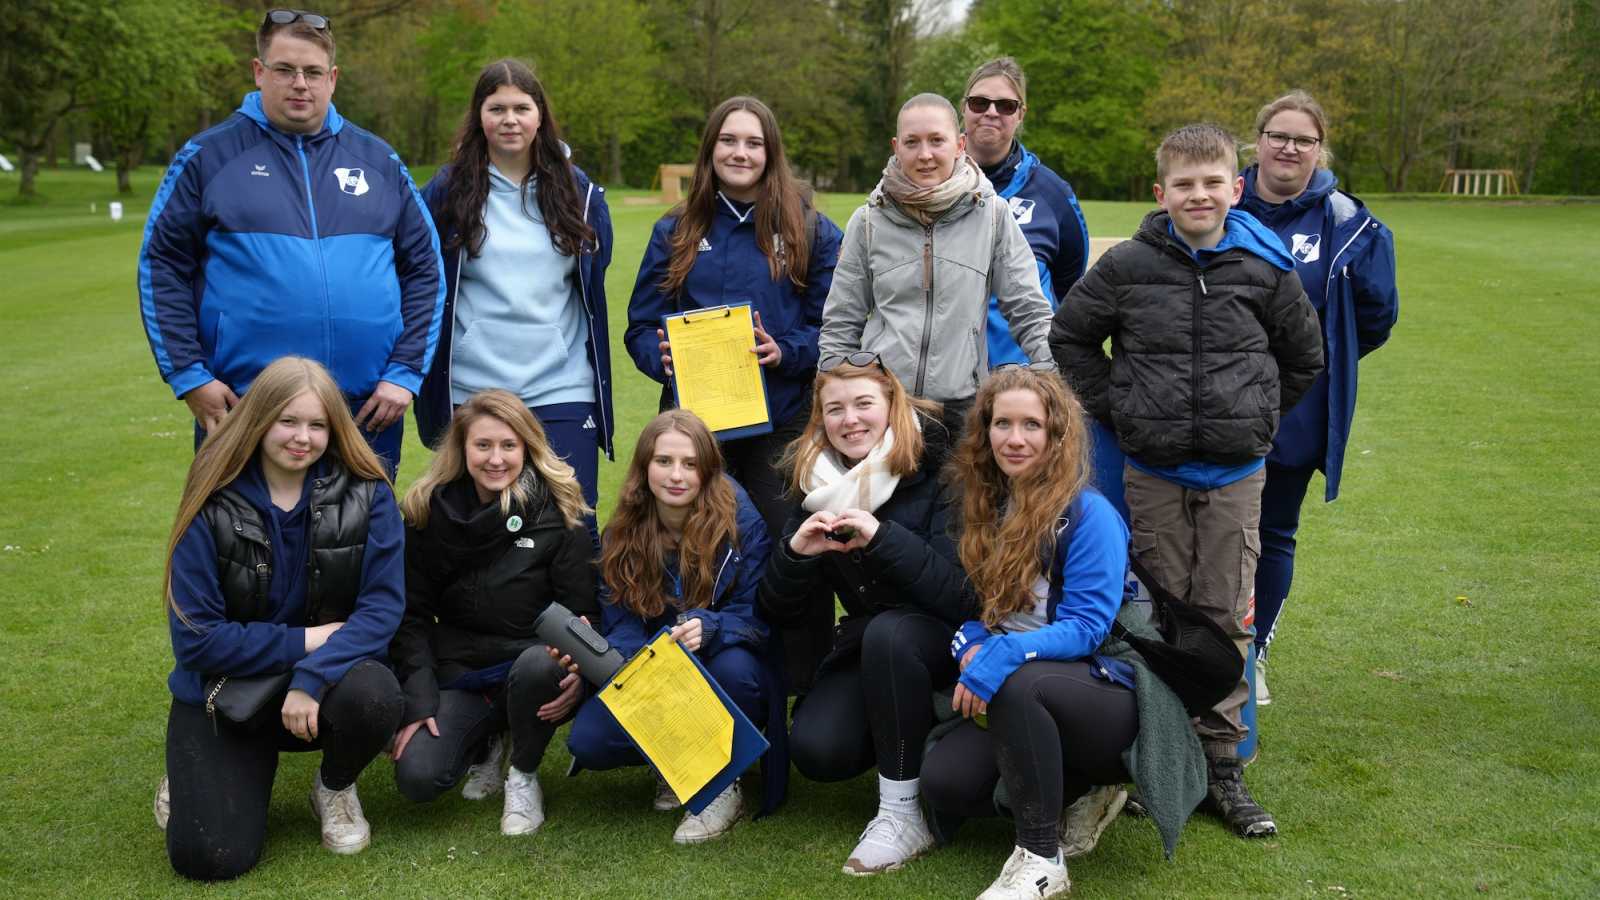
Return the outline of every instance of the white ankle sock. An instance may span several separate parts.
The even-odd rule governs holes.
[[[919,820],[923,817],[919,803],[920,791],[918,778],[900,781],[893,780],[880,775],[879,782],[880,805],[879,815],[892,815],[900,819]]]

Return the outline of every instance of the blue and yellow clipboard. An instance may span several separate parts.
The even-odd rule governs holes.
[[[676,406],[698,415],[719,439],[725,440],[770,433],[773,429],[763,373],[754,353],[754,322],[749,302],[694,310],[662,316],[662,325],[671,346],[674,374],[672,381]]]
[[[657,767],[690,812],[698,814],[767,750],[770,743],[730,699],[698,658],[671,640],[669,628],[662,628],[600,691],[601,699],[637,750]],[[692,750],[701,757],[679,766],[660,758],[647,747],[651,739],[629,727],[632,716],[621,701],[649,696],[645,706],[634,710],[654,719],[694,717],[695,733],[680,745],[662,749],[682,754],[690,743],[703,743]],[[651,668],[658,665],[667,679],[684,677],[683,656],[694,664],[686,683],[669,688],[651,675]],[[681,691],[682,701],[663,702],[662,690]],[[640,694],[628,695],[630,684]],[[706,775],[707,761],[714,770]]]

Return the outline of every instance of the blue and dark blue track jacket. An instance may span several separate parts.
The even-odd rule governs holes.
[[[1297,404],[1282,416],[1268,462],[1287,467],[1319,467],[1326,476],[1325,501],[1336,498],[1356,403],[1359,359],[1386,342],[1399,315],[1393,234],[1358,199],[1337,189],[1337,178],[1327,169],[1317,169],[1304,193],[1279,205],[1267,202],[1256,192],[1257,165],[1243,171],[1245,186],[1240,206],[1275,232],[1289,252],[1305,290],[1321,321],[1326,369]]]
[[[365,398],[381,379],[417,393],[432,360],[443,320],[444,280],[437,234],[404,164],[384,141],[343,119],[331,104],[322,131],[310,136],[286,134],[269,125],[257,93],[250,93],[227,121],[192,138],[174,158],[152,203],[139,259],[138,280],[142,320],[161,374],[178,397],[216,378],[241,395],[265,365],[286,354],[304,355],[323,363],[349,398]]]
[[[1037,260],[1041,287],[1053,311],[1067,291],[1085,273],[1089,254],[1089,240],[1085,220],[1071,185],[1015,140],[1007,158],[996,166],[983,168],[999,197],[1005,199]],[[994,295],[990,296],[987,323],[988,359],[990,368],[1009,363],[1027,364],[1029,360],[1016,341]]]

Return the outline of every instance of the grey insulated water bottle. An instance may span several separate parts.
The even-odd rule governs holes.
[[[625,662],[621,654],[594,628],[561,604],[552,601],[540,615],[534,625],[537,636],[548,645],[558,648],[578,665],[580,675],[596,687],[604,686]]]

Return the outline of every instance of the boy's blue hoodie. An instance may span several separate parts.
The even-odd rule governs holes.
[[[362,565],[361,589],[349,619],[315,653],[305,654],[306,562],[308,555],[308,502],[314,480],[328,472],[330,464],[322,459],[307,474],[300,499],[293,510],[284,511],[274,507],[258,459],[253,459],[231,486],[261,514],[272,546],[272,576],[267,597],[272,613],[267,620],[244,623],[227,620],[219,580],[215,543],[203,515],[197,515],[175,547],[172,564],[173,600],[190,621],[186,624],[169,608],[169,626],[175,659],[168,686],[177,701],[197,706],[204,703],[203,681],[214,675],[248,676],[293,671],[290,688],[302,690],[320,701],[326,689],[339,681],[358,662],[370,658],[383,659],[404,612],[403,524],[389,484],[379,483],[373,493],[367,542]]]

